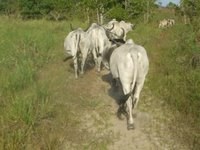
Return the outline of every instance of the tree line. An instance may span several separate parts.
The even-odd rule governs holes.
[[[151,16],[154,9],[159,7],[159,4],[156,3],[156,0],[0,0],[0,14],[11,16],[19,17],[23,19],[34,19],[45,18],[51,20],[58,20],[69,19],[72,17],[77,17],[88,21],[89,23],[93,19],[100,23],[102,22],[104,18],[115,18],[119,20],[124,19],[124,20],[132,18],[132,19],[140,17],[144,18],[144,21],[148,22]],[[167,5],[168,8],[172,8],[176,10],[182,16],[183,16],[185,24],[197,21],[200,15],[200,0],[181,0],[180,5],[176,5],[171,2]]]
[[[93,18],[97,19],[97,21],[101,21],[102,17],[113,17],[117,19],[124,19],[135,18],[143,15],[147,22],[152,11],[157,5],[155,4],[156,0],[0,0],[0,13],[9,16],[15,16],[20,17],[24,19],[34,19],[43,18],[55,20],[59,20],[68,19],[73,16],[76,16],[84,19],[89,20]]]

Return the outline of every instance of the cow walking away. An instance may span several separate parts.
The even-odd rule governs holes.
[[[142,46],[138,45],[136,45],[130,38],[126,43],[120,46],[114,50],[110,56],[109,61],[109,66],[113,79],[118,80],[121,84],[123,91],[124,95],[126,99],[125,103],[128,109],[128,124],[127,128],[129,129],[133,129],[134,127],[134,123],[132,111],[136,109],[138,103],[141,90],[142,90],[146,75],[147,75],[149,67],[149,62],[148,57],[146,51]]]
[[[91,43],[89,37],[86,32],[83,31],[83,29],[79,28],[78,29],[71,31],[67,36],[64,41],[64,45],[65,53],[66,55],[70,55],[73,59],[74,62],[75,78],[78,78],[78,70],[79,66],[78,65],[78,55],[80,52],[82,56],[81,65],[81,72],[79,73],[83,74],[84,72],[84,67],[87,56],[90,51],[91,47]]]
[[[92,23],[88,30],[87,29],[87,33],[91,41],[91,45],[90,45],[92,50],[91,50],[93,54],[94,59],[97,67],[98,72],[99,71],[101,70],[102,60],[102,56],[103,52],[108,50],[113,47],[116,46],[117,41],[115,40],[117,39],[121,39],[121,36],[125,36],[124,35],[123,33],[120,37],[116,36],[115,39],[110,35],[113,34],[102,26],[99,25],[95,23]],[[123,40],[122,42],[124,42]]]

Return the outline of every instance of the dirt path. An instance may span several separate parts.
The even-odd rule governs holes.
[[[112,89],[109,83],[110,81],[110,76],[108,75],[108,71],[102,70],[101,75],[97,75],[94,71],[90,72],[89,78],[91,81],[93,77],[97,76],[96,82],[93,82],[93,86],[92,84],[91,87],[92,92],[96,93],[97,90],[101,96],[104,103],[110,107],[108,113],[110,117],[108,121],[110,125],[107,130],[112,132],[115,138],[114,137],[113,143],[108,146],[108,150],[157,150],[155,149],[161,150],[165,150],[178,149],[185,150],[189,149],[177,141],[170,132],[170,127],[167,123],[166,119],[162,119],[163,117],[167,117],[171,115],[166,108],[160,104],[152,103],[153,99],[154,99],[149,89],[145,86],[141,94],[141,99],[137,113],[135,117],[135,130],[127,130],[127,121],[124,115],[122,120],[117,117],[116,113],[118,109],[119,105],[117,103],[117,99],[119,99],[121,93],[119,91],[117,92]],[[95,87],[93,92],[92,87]],[[168,113],[168,115],[164,114]]]
[[[86,74],[78,79],[74,79],[72,69],[68,69],[67,73],[71,75],[66,78],[66,66],[64,66],[63,62],[59,62],[54,64],[47,67],[42,76],[42,79],[50,79],[52,75],[56,77],[50,81],[53,86],[51,91],[54,91],[54,95],[57,99],[56,103],[64,104],[69,105],[66,101],[67,97],[65,95],[66,92],[71,89],[76,91],[77,95],[73,95],[76,96],[83,97],[84,101],[90,101],[91,105],[95,105],[95,107],[89,108],[83,108],[85,113],[81,114],[81,128],[79,128],[81,135],[83,130],[87,133],[86,138],[79,138],[84,142],[79,143],[82,145],[77,144],[81,141],[74,141],[70,137],[62,142],[62,150],[75,149],[91,149],[94,147],[97,149],[120,150],[171,150],[175,149],[188,150],[188,147],[185,146],[172,136],[174,135],[171,132],[167,117],[173,116],[165,106],[162,106],[162,103],[155,102],[154,97],[151,93],[149,89],[146,84],[141,94],[141,98],[139,102],[137,114],[135,118],[135,130],[127,130],[127,125],[126,118],[122,119],[122,120],[117,117],[116,113],[119,106],[116,101],[120,96],[120,92],[115,92],[111,87],[109,83],[110,81],[110,76],[108,75],[108,71],[104,70],[100,73],[98,73],[93,69],[86,72]],[[93,143],[92,139],[86,139],[91,136],[94,136],[94,142],[99,140],[108,140],[104,138],[109,137],[109,140],[113,141],[102,148],[98,148],[98,146],[91,146],[87,143]],[[99,105],[95,103],[100,100],[101,104]],[[81,105],[79,101],[76,105]],[[88,106],[80,106],[80,108],[86,107]],[[71,110],[75,112],[78,110]],[[90,97],[93,100],[89,100]],[[88,105],[88,102],[85,104]],[[74,139],[78,138],[76,137]]]
[[[113,135],[118,135],[117,139],[107,148],[110,150],[128,150],[137,149],[142,150],[155,149],[157,148],[150,138],[146,131],[144,129],[148,127],[148,125],[151,120],[152,119],[150,115],[145,112],[142,112],[138,111],[136,116],[135,117],[135,129],[133,130],[127,130],[127,120],[125,116],[123,114],[121,119],[118,118],[116,114],[119,107],[118,103],[117,103],[122,93],[119,88],[117,92],[115,90],[117,89],[112,89],[109,83],[111,79],[110,80],[111,77],[109,76],[107,71],[102,71],[103,77],[104,82],[101,83],[107,87],[108,91],[108,95],[107,100],[110,100],[105,102],[109,102],[111,106],[111,112],[113,112],[110,120],[109,121],[112,126],[111,126],[109,130],[110,130],[115,134]]]

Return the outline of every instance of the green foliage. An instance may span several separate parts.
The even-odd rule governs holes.
[[[19,4],[17,0],[1,0],[0,3],[0,13],[10,16],[9,15],[16,13],[18,13],[19,6],[17,5]]]
[[[34,0],[19,0],[19,4],[21,11],[21,16],[22,14],[23,18],[27,19],[28,18],[41,18],[41,15],[39,7],[40,5],[40,1],[36,0],[32,1]]]
[[[166,7],[169,8],[176,8],[178,6],[172,2],[169,2]]]
[[[113,8],[109,11],[108,10],[107,17],[108,18],[112,19],[110,18],[116,18],[118,20],[124,20],[128,19],[128,15],[127,11],[126,11],[119,5],[117,5],[117,6]]]
[[[145,13],[147,5],[146,2],[148,1],[140,0],[131,0],[130,3],[129,7],[128,8],[129,12],[132,17],[138,17],[139,15],[143,15]]]
[[[124,14],[127,19],[127,17],[131,17],[135,18],[139,16],[141,16],[146,12],[150,11],[154,6],[155,0],[147,0],[149,1],[141,0],[143,1],[137,0],[83,0],[75,0],[77,1],[69,0],[56,0],[58,1],[52,0],[20,0],[16,1],[12,0],[2,0],[2,3],[0,3],[0,12],[8,15],[11,14],[20,14],[23,19],[38,18],[44,18],[56,20],[60,20],[64,19],[71,18],[71,16],[79,16],[82,14],[88,15],[88,11],[91,18],[95,16],[96,16],[97,11],[104,14],[109,14],[110,18],[114,18],[116,16],[121,19]],[[112,14],[115,16],[110,16]],[[120,17],[120,13],[122,13],[121,15]],[[79,10],[81,11],[76,11]]]
[[[170,39],[164,41],[166,45],[163,50],[159,52],[158,62],[155,61],[154,63],[157,67],[155,74],[151,78],[151,86],[156,87],[155,92],[162,99],[173,109],[180,112],[186,116],[192,116],[195,121],[196,122],[200,123],[200,113],[199,109],[200,105],[200,90],[198,86],[200,83],[200,77],[198,74],[199,68],[194,69],[191,64],[191,60],[193,56],[199,53],[200,46],[196,43],[195,38],[195,34],[191,25],[186,26],[184,25],[175,25],[177,26],[169,31],[163,31],[163,34],[168,34]],[[172,32],[174,37],[169,36]],[[195,124],[191,126],[196,126]]]

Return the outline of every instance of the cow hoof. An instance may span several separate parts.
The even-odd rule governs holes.
[[[132,130],[136,128],[135,127],[134,124],[128,124],[127,128],[128,130]]]
[[[120,120],[124,120],[124,118],[121,113],[122,112],[117,112],[117,116]]]

